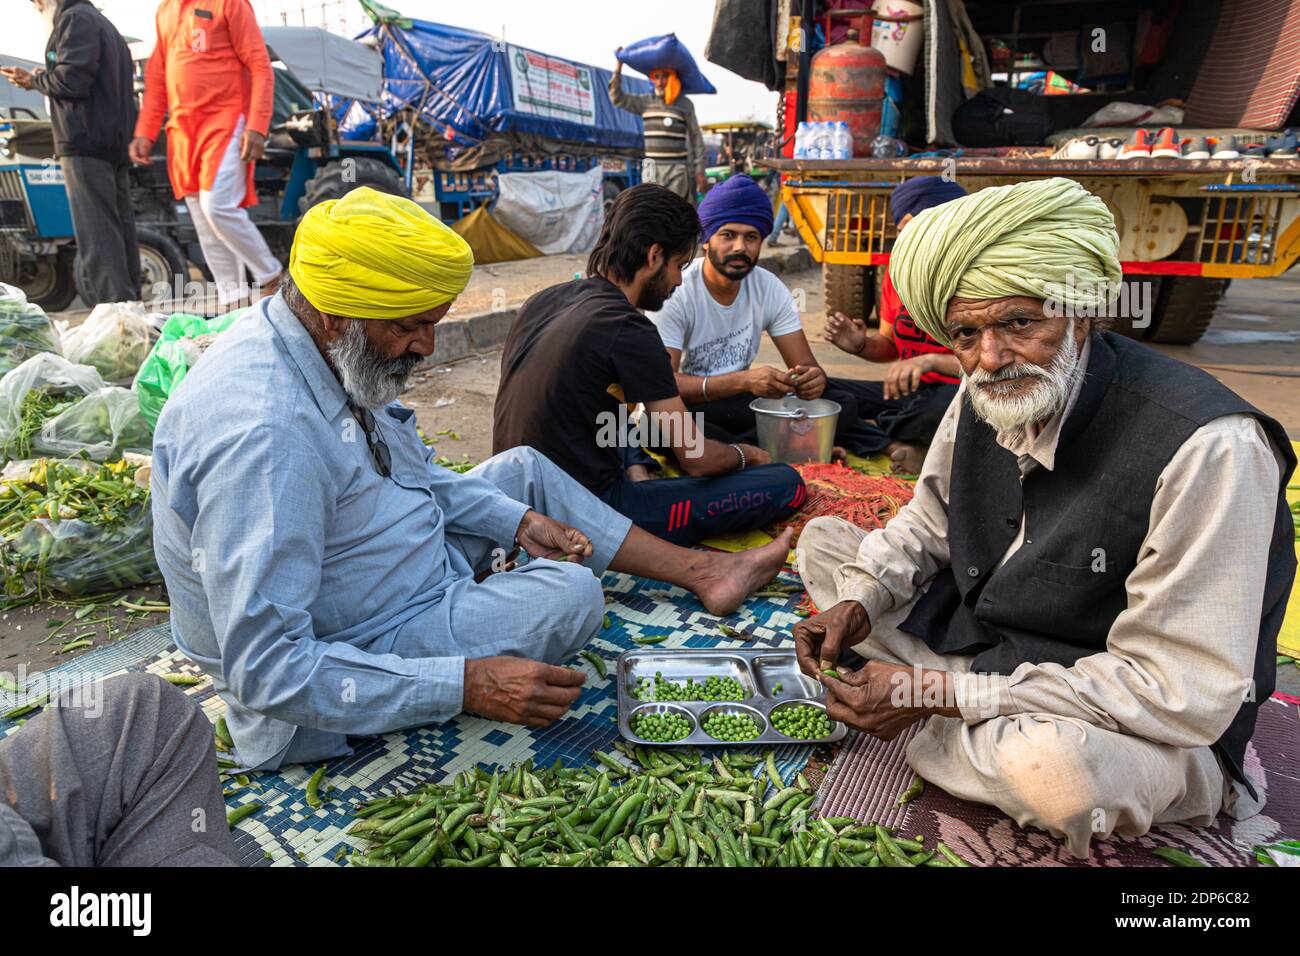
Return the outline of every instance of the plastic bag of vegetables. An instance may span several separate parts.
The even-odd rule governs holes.
[[[48,419],[67,409],[72,402],[105,387],[104,381],[96,370],[87,366],[78,366],[53,353],[38,353],[0,378],[0,460],[30,458],[33,442]]]
[[[151,509],[146,501],[121,523],[111,526],[98,526],[79,519],[66,520],[36,519],[27,525],[10,546],[20,561],[31,561],[42,570],[40,575],[45,589],[69,595],[77,595],[120,590],[163,580],[153,552]]]
[[[151,429],[155,426],[159,414],[168,397],[180,383],[214,336],[223,332],[249,312],[247,307],[211,319],[180,313],[172,314],[163,326],[161,336],[139,370],[133,385],[138,396],[141,409]]]
[[[63,355],[72,362],[95,367],[107,382],[126,383],[131,381],[150,352],[154,331],[148,314],[140,302],[98,304],[83,323],[64,332],[61,341]]]
[[[141,413],[137,395],[128,389],[115,386],[107,386],[85,396],[55,416],[46,420],[32,441],[32,450],[38,454],[65,458],[83,454],[96,462],[120,459],[125,452],[148,453],[152,448],[152,432]]]
[[[21,289],[0,282],[0,376],[4,375],[34,355],[40,353],[59,353],[58,336],[46,313],[38,306],[29,302]]]
[[[3,578],[0,607],[37,599],[52,591],[75,595],[125,588],[158,581],[161,577],[152,550],[152,529],[147,472],[149,459],[136,459],[97,465],[84,461],[37,460],[11,472],[0,483],[0,574]]]

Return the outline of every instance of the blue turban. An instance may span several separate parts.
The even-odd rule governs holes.
[[[967,195],[965,190],[955,182],[946,180],[941,176],[923,176],[906,180],[894,188],[891,195],[891,212],[895,225],[909,214],[913,215],[930,208]]]
[[[771,232],[774,222],[772,202],[766,191],[747,175],[737,174],[711,189],[701,201],[698,212],[703,228],[703,239],[706,243],[720,227],[729,223],[741,223],[753,226],[766,238]]]

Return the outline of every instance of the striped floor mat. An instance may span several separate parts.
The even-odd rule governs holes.
[[[351,823],[350,808],[366,798],[408,790],[431,780],[439,782],[465,768],[481,765],[487,768],[532,759],[536,765],[587,765],[594,749],[608,750],[618,735],[616,724],[617,696],[612,674],[614,661],[622,651],[636,647],[633,637],[668,635],[659,647],[778,646],[787,645],[800,593],[783,600],[752,598],[738,613],[722,619],[710,615],[689,592],[658,582],[611,573],[603,581],[611,626],[602,630],[587,646],[609,661],[611,677],[601,680],[588,662],[576,657],[574,663],[589,674],[581,696],[565,718],[540,731],[463,714],[453,721],[358,741],[354,754],[329,763],[322,787],[327,798],[323,807],[313,810],[305,801],[305,784],[316,767],[293,766],[252,776],[253,786],[227,796],[229,809],[257,800],[265,808],[238,824],[235,841],[244,865],[333,865],[352,843],[343,831]],[[29,675],[29,686],[38,690],[46,683],[60,690],[125,671],[202,673],[171,641],[168,625],[150,629],[38,675]],[[788,746],[777,749],[778,767],[787,779],[806,765],[814,747]],[[185,688],[214,723],[225,707],[208,682]],[[756,638],[748,643],[729,640],[718,630],[721,623],[744,629]],[[25,702],[0,689],[0,714]],[[19,730],[18,723],[0,718],[0,737]],[[781,581],[798,584],[796,577],[786,570]]]
[[[849,815],[900,828],[905,835],[923,834],[928,846],[941,839],[975,866],[1167,866],[1151,854],[1155,848],[1169,846],[1184,850],[1213,866],[1241,866],[1254,864],[1253,845],[1300,837],[1300,705],[1274,697],[1260,709],[1255,734],[1247,752],[1246,770],[1253,781],[1262,782],[1267,802],[1261,814],[1240,822],[1221,814],[1209,828],[1159,824],[1143,837],[1093,841],[1089,859],[1076,860],[1061,841],[1038,829],[1022,828],[995,808],[958,799],[928,781],[921,796],[899,808],[896,801],[914,779],[905,759],[905,748],[918,730],[916,726],[888,743],[852,732],[830,768],[819,798],[822,815]]]

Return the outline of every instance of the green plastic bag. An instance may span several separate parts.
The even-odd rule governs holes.
[[[156,426],[157,419],[166,401],[201,355],[206,345],[204,338],[222,333],[247,313],[249,308],[242,308],[211,319],[182,313],[172,314],[165,323],[160,337],[141,366],[132,386],[139,399],[141,414],[151,430]]]

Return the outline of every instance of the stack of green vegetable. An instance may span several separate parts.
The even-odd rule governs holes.
[[[97,466],[86,461],[36,461],[24,476],[0,481],[0,575],[3,579],[0,607],[42,599],[51,591],[74,595],[121,589],[161,580],[152,548],[152,530],[148,489],[135,481],[138,464],[122,461]]]
[[[551,768],[535,772],[531,761],[489,774],[481,768],[458,773],[449,784],[429,784],[410,794],[382,797],[360,805],[350,833],[370,846],[346,857],[353,865],[473,867],[510,866],[969,866],[941,842],[929,849],[919,840],[900,838],[886,828],[848,818],[814,819],[807,810],[814,794],[801,773],[793,786],[786,786],[769,751],[765,776],[749,775],[763,759],[753,754],[731,753],[705,760],[696,751],[636,748],[617,743],[616,747],[641,765],[638,772],[605,752],[594,753],[602,768]],[[769,780],[776,791],[764,801]]]
[[[0,377],[35,354],[40,352],[59,353],[57,335],[47,315],[39,306],[28,302],[22,290],[16,287],[0,283]]]

